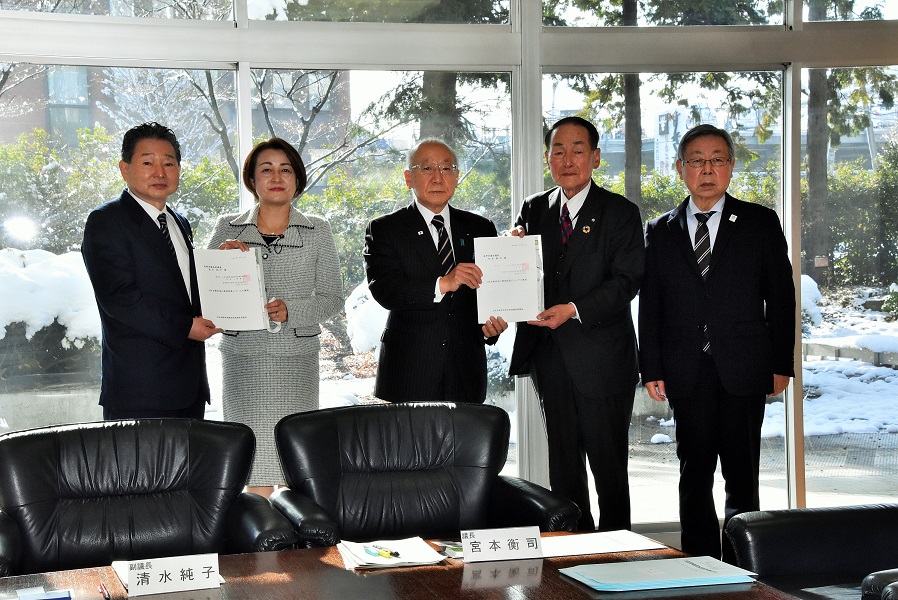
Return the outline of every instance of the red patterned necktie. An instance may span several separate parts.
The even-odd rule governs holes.
[[[564,203],[561,212],[561,242],[563,246],[567,244],[573,232],[573,225],[567,203]]]

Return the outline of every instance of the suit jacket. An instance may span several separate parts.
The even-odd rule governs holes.
[[[707,324],[713,359],[723,386],[732,395],[762,395],[772,391],[773,374],[794,376],[795,293],[785,237],[775,212],[763,206],[740,201],[727,194],[719,227],[713,247],[707,281],[701,279],[687,227],[688,198],[675,209],[649,222],[646,227],[646,278],[640,294],[639,326],[642,381],[664,380],[668,397],[676,398],[689,397],[695,388],[697,370],[705,340],[702,326]]]
[[[102,327],[102,358],[100,404],[118,409],[151,410],[178,410],[192,405],[200,399],[209,402],[209,390],[206,372],[204,343],[188,340],[193,318],[201,314],[194,265],[191,228],[187,220],[175,212],[174,219],[190,249],[190,273],[193,303],[188,295],[180,269],[159,228],[126,190],[120,197],[93,210],[85,221],[82,256],[97,299]]]
[[[461,384],[461,402],[484,402],[486,395],[486,356],[482,329],[477,317],[475,290],[462,285],[456,292],[446,294],[438,304],[434,302],[434,287],[442,269],[429,227],[414,202],[406,206],[370,222],[367,228],[364,255],[369,286],[372,296],[390,313],[382,337],[375,386],[375,396],[393,402],[419,401],[431,398],[436,384],[442,379],[448,361],[456,372],[466,374],[455,383]],[[455,263],[474,262],[474,237],[496,237],[496,228],[489,219],[450,206],[450,224]],[[496,338],[490,338],[486,343],[494,343]]]
[[[528,235],[542,234],[545,307],[571,302],[576,305],[581,320],[570,319],[555,330],[519,323],[510,366],[510,375],[529,374],[534,347],[547,336],[552,336],[578,392],[586,397],[601,397],[623,393],[634,388],[638,380],[636,341],[630,305],[641,283],[644,265],[644,247],[641,218],[637,207],[622,196],[610,192],[590,182],[590,190],[580,211],[566,251],[562,251],[560,236],[561,191],[556,188],[526,198],[516,224],[523,225]]]

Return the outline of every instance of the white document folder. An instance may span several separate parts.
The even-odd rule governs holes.
[[[536,319],[536,315],[544,310],[543,274],[541,238],[538,234],[524,237],[507,236],[474,238],[475,263],[483,272],[481,287],[477,290],[478,320],[484,324],[490,316],[502,317],[508,322],[522,322]]]
[[[246,252],[236,249],[231,250],[203,249],[194,250],[194,256],[203,317],[210,320],[218,327],[228,330],[239,331],[262,330],[268,327],[268,314],[263,305],[267,304],[261,254],[261,248],[252,248]]]

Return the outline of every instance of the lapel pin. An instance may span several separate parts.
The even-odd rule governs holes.
[[[735,214],[731,214],[729,218],[729,221],[734,222],[736,222],[737,218],[737,217]]]
[[[591,230],[590,226],[588,225],[582,227],[582,232],[585,234],[589,234]]]
[[[419,230],[417,233],[419,236],[422,235],[423,235],[423,231]]]

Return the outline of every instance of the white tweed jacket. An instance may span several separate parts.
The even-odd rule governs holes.
[[[288,226],[282,238],[267,246],[257,229],[258,205],[243,213],[220,216],[206,248],[216,248],[227,239],[235,239],[262,249],[263,267],[268,299],[279,298],[287,304],[288,318],[278,333],[264,331],[226,331],[221,340],[221,351],[245,355],[271,354],[284,356],[311,353],[317,354],[320,347],[318,336],[321,331],[320,324],[339,313],[344,304],[340,264],[330,224],[324,218],[303,215],[297,208],[291,208]]]

